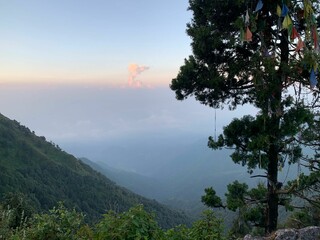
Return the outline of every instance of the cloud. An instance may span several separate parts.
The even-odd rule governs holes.
[[[132,63],[134,64],[129,64],[128,69],[129,73],[128,82],[128,86],[131,87],[136,88],[140,88],[144,86],[142,82],[136,79],[138,75],[139,75],[143,72],[149,69],[149,67],[147,66],[139,66],[138,64]]]

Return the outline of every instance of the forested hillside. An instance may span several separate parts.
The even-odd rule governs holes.
[[[149,200],[118,186],[113,182],[76,158],[60,149],[58,145],[46,141],[45,137],[38,137],[26,127],[1,115],[0,116],[0,197],[2,198],[8,193],[22,193],[27,196],[29,200],[37,211],[46,210],[56,205],[58,201],[63,201],[66,207],[74,207],[85,214],[87,222],[93,222],[97,220],[108,210],[122,211],[127,210],[134,205],[139,204],[143,204],[148,211],[155,211],[157,219],[162,227],[170,227],[182,223],[188,223],[187,217],[183,214],[169,209],[153,200]]]

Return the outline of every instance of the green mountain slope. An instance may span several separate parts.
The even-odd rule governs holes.
[[[74,207],[86,214],[88,221],[92,222],[96,220],[109,209],[120,211],[127,210],[135,204],[142,203],[147,210],[155,212],[158,221],[161,226],[165,228],[173,226],[182,223],[188,223],[187,217],[183,214],[169,209],[153,200],[149,200],[145,198],[133,193],[126,189],[118,186],[110,180],[73,156],[61,150],[57,145],[47,142],[45,138],[37,136],[27,128],[21,125],[15,120],[11,120],[0,114],[0,199],[8,192],[21,192],[28,196],[38,210],[46,210],[53,207],[59,201],[63,201],[67,207]]]

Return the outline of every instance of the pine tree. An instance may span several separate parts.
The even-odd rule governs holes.
[[[314,0],[189,0],[189,8],[193,13],[192,21],[187,26],[187,34],[193,39],[191,43],[193,54],[186,59],[176,78],[172,80],[170,87],[176,94],[178,101],[193,95],[200,103],[216,108],[227,106],[232,110],[241,105],[250,104],[256,107],[260,112],[255,116],[245,116],[240,119],[235,119],[225,127],[223,132],[216,141],[210,136],[208,146],[214,149],[229,147],[235,149],[231,157],[235,163],[246,165],[251,174],[257,168],[264,169],[266,173],[267,184],[264,198],[258,199],[264,204],[265,210],[264,227],[267,234],[277,229],[278,209],[279,205],[287,204],[283,195],[294,193],[299,183],[295,181],[288,187],[283,186],[278,180],[279,169],[288,163],[296,163],[300,161],[303,155],[302,146],[315,139],[308,139],[301,136],[314,126],[316,107],[319,91],[318,79],[319,49],[319,2]],[[252,198],[255,196],[247,191],[245,195]]]

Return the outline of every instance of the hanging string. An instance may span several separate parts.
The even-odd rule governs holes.
[[[297,181],[297,185],[299,186],[300,177],[301,171],[300,158],[298,161],[297,176],[298,174]]]
[[[299,186],[300,177],[301,173],[301,167],[300,158],[298,158],[297,174],[298,175],[297,178],[297,185]]]
[[[217,141],[217,137],[216,126],[216,110],[215,108],[214,119],[214,137],[215,141]]]
[[[261,151],[259,149],[259,166],[260,170],[262,166]]]
[[[286,183],[290,170],[291,165],[289,163],[286,175],[284,180],[283,183],[284,185]]]

